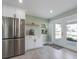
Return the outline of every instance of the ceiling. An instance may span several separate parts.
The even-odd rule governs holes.
[[[23,0],[23,3],[21,4],[17,1],[19,0],[2,0],[2,4],[5,5],[16,7],[17,7],[25,9],[27,14],[30,15],[44,18],[50,18],[56,16],[65,12],[69,10],[73,9],[77,7],[77,1],[75,0]],[[50,14],[50,10],[54,11],[52,12],[54,13]]]

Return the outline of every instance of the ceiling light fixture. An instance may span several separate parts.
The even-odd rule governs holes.
[[[23,3],[23,0],[19,0],[19,3]]]
[[[53,13],[52,9],[51,11],[50,9],[50,13]]]

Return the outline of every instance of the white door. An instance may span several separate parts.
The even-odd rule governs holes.
[[[66,31],[65,33],[66,29],[65,20],[62,20],[61,19],[53,21],[52,26],[53,24],[53,32],[52,30],[53,34],[53,37],[52,38],[55,44],[62,45],[62,44],[66,39]]]

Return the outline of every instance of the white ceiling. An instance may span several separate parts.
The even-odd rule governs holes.
[[[17,7],[24,8],[25,9],[27,14],[30,15],[44,18],[50,18],[56,16],[60,14],[62,14],[62,13],[77,7],[77,1],[75,0],[23,0],[23,3],[21,4],[17,1],[19,0],[2,0],[3,5],[7,5]],[[52,11],[53,9],[53,13],[51,14],[49,13],[51,9]]]

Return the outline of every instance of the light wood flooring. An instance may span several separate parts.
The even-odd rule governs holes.
[[[45,46],[45,47],[33,50],[28,51],[27,50],[25,54],[20,56],[9,58],[10,59],[77,59],[77,53],[64,48],[60,49],[56,49],[52,47],[48,46]]]

